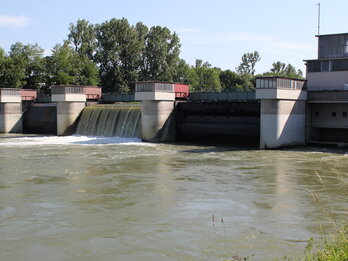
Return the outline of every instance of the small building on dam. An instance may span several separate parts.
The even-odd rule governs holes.
[[[141,82],[136,83],[135,94],[102,94],[100,88],[93,86],[51,86],[51,97],[38,96],[35,90],[0,89],[0,133],[28,133],[66,135],[74,134],[101,136],[137,137],[149,142],[196,142],[210,144],[249,146],[257,146],[263,149],[272,149],[293,146],[303,146],[309,144],[337,144],[342,146],[348,143],[348,34],[318,35],[318,59],[306,60],[306,80],[272,76],[256,77],[256,91],[245,93],[237,92],[215,93],[189,93],[189,86],[184,84],[153,81]]]

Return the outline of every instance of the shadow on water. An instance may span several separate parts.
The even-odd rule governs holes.
[[[193,146],[197,146],[197,148],[188,149],[182,151],[189,153],[200,153],[219,152],[223,153],[229,151],[251,151],[258,150],[263,151],[255,146],[239,146],[215,144],[197,143],[177,143],[174,145]],[[320,153],[328,153],[339,154],[343,155],[348,154],[348,149],[341,149],[336,147],[318,146],[305,146],[303,147],[290,147],[274,149],[273,151],[294,152],[298,152],[311,153],[315,152]],[[272,150],[267,150],[270,151]]]

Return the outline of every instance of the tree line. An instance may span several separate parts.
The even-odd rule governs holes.
[[[118,19],[113,18],[100,24],[93,24],[83,19],[69,25],[69,33],[63,43],[55,45],[48,56],[44,56],[44,49],[37,44],[25,44],[18,42],[12,45],[8,54],[0,47],[0,87],[35,89],[46,90],[52,85],[101,85],[104,92],[130,92],[134,90],[135,82],[153,80],[185,83],[190,85],[192,91],[252,91],[255,87],[255,65],[261,58],[257,51],[244,54],[241,59],[241,64],[234,70],[223,70],[217,67],[212,67],[210,63],[197,59],[194,65],[190,65],[180,57],[180,40],[177,34],[164,27],[158,26],[148,27],[139,21],[136,25],[131,25],[126,18]],[[273,63],[271,70],[262,75],[275,75],[289,77],[302,78],[302,72],[291,65],[278,62]]]

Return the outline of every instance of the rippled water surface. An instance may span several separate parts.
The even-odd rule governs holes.
[[[129,140],[117,138],[69,137],[33,137],[1,135],[0,143],[0,260],[204,260],[231,260],[233,256],[243,257],[252,256],[251,260],[266,260],[287,255],[301,255],[309,237],[319,237],[318,226],[322,224],[327,232],[331,230],[334,219],[339,223],[347,218],[347,179],[340,176],[348,173],[348,155],[343,151],[313,148],[276,151],[244,150],[228,147],[212,147],[142,143],[138,140]]]

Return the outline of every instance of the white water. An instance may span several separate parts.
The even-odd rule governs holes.
[[[103,137],[72,135],[74,136],[9,136],[2,142],[0,142],[0,147],[4,146],[8,147],[25,146],[52,145],[96,145],[101,144],[105,145],[120,144],[144,146],[154,146],[154,144],[145,143],[141,142],[141,140],[137,138],[108,137]]]

